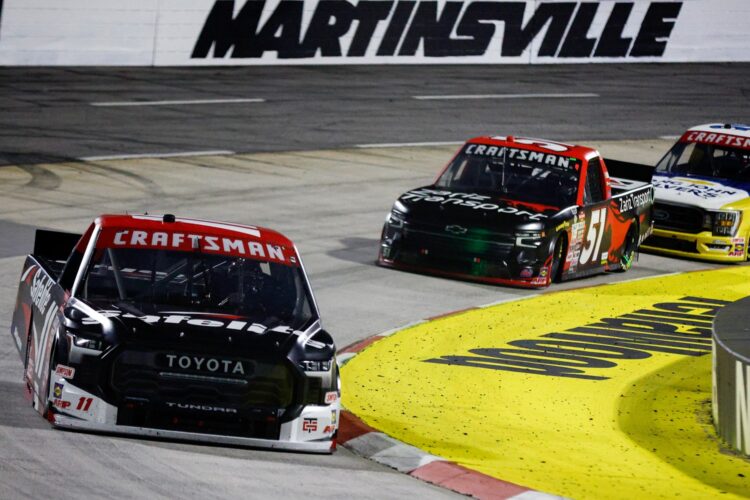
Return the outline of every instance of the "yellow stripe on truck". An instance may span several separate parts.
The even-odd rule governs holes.
[[[726,492],[722,498],[750,493],[750,462],[724,452],[710,424],[710,333],[712,316],[725,304],[750,295],[750,267],[737,267],[551,293],[449,316],[400,331],[368,347],[343,367],[343,403],[366,423],[402,441],[485,474],[534,489],[574,498],[632,498],[635,494],[652,497],[704,498]]]

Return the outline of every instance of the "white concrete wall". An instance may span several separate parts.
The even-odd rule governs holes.
[[[598,2],[549,0],[505,1],[436,1],[418,0],[412,9],[397,1],[351,0],[127,0],[2,0],[0,15],[0,65],[184,65],[468,63],[688,62],[750,61],[750,0],[602,0]],[[443,20],[430,32],[421,30],[419,19],[429,18]],[[526,38],[518,34],[536,17],[539,28]],[[320,16],[326,7],[330,15]],[[403,30],[395,29],[402,20]]]

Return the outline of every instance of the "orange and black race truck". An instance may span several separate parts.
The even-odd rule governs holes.
[[[399,197],[388,214],[382,231],[378,262],[382,266],[478,281],[526,287],[547,287],[550,283],[609,271],[627,270],[632,264],[639,246],[652,230],[653,191],[649,173],[628,178],[610,177],[605,161],[595,149],[537,139],[503,136],[473,138],[464,144],[432,184],[408,191]],[[623,174],[629,175],[631,170],[622,167]]]

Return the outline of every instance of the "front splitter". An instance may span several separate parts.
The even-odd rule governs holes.
[[[54,416],[53,425],[57,428],[111,434],[145,437],[215,444],[294,451],[325,454],[331,453],[335,448],[332,440],[307,442],[280,441],[224,435],[195,433],[142,427],[112,425],[90,422],[58,414]]]

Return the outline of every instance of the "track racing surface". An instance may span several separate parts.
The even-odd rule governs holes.
[[[707,415],[708,357],[633,348],[633,360],[611,350],[575,361],[586,375],[608,377],[606,380],[527,374],[512,371],[427,362],[448,356],[478,356],[468,349],[519,349],[508,341],[537,341],[544,334],[557,333],[690,296],[731,301],[742,293],[743,266],[723,266],[642,254],[631,271],[554,285],[550,293],[495,287],[378,268],[374,265],[383,219],[396,197],[411,188],[429,183],[458,145],[403,145],[383,148],[391,143],[460,142],[471,135],[508,133],[580,142],[600,149],[606,157],[654,163],[672,143],[660,135],[676,135],[688,126],[715,119],[741,120],[750,65],[614,65],[597,67],[348,67],[348,68],[226,68],[226,69],[0,69],[0,498],[76,498],[106,495],[111,498],[256,497],[452,498],[455,494],[394,471],[342,448],[331,457],[55,431],[33,411],[23,396],[22,367],[8,330],[23,259],[32,248],[35,227],[80,232],[97,214],[139,211],[255,224],[280,230],[296,243],[304,260],[324,321],[340,348],[422,318],[488,303],[520,299],[470,316],[493,330],[457,326],[461,315],[398,334],[372,347],[372,355],[384,349],[383,365],[363,373],[370,350],[345,367],[344,402],[393,435],[475,468],[549,493],[601,493],[601,483],[626,475],[625,467],[649,463],[652,467],[620,490],[623,496],[645,492],[673,497],[674,492],[663,489],[689,480],[697,493],[737,492],[747,474],[730,455],[719,457],[703,476],[693,465],[717,446],[705,423],[670,427],[669,419],[689,420],[697,400],[701,417]],[[263,98],[265,103],[94,107],[91,102]],[[415,95],[589,93],[598,97],[420,100]],[[402,359],[415,370],[375,396],[376,373],[393,378],[392,360]],[[629,279],[718,268],[720,273],[668,277],[658,286],[649,281],[585,288]],[[702,424],[703,435],[682,451],[672,437]],[[705,353],[705,340],[695,336],[680,341],[691,354]],[[525,310],[537,322],[535,330],[504,310]],[[442,405],[457,390],[467,400],[450,413]],[[685,290],[666,290],[670,280],[682,280]],[[438,418],[419,422],[417,416],[443,411]],[[724,486],[712,482],[717,470],[723,471]],[[447,433],[424,438],[426,428]],[[426,398],[434,394],[434,408],[425,407]],[[577,457],[582,457],[575,475],[570,472]],[[553,408],[557,419],[545,421]]]

